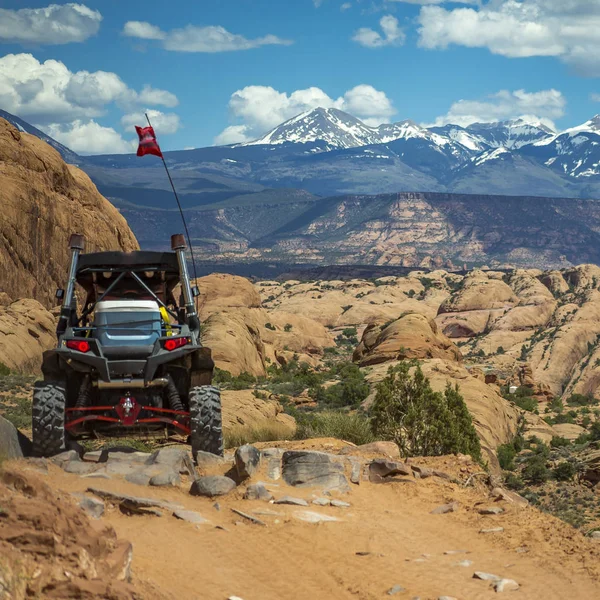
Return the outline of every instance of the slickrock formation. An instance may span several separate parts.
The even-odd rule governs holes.
[[[89,177],[76,167],[65,163],[56,150],[33,135],[22,133],[3,119],[0,119],[0,205],[2,209],[0,220],[0,292],[6,293],[9,299],[34,298],[47,308],[53,307],[55,289],[64,285],[69,259],[68,240],[71,233],[77,232],[86,234],[88,251],[119,249],[130,251],[138,248],[137,242],[125,220],[114,206],[99,193]]]

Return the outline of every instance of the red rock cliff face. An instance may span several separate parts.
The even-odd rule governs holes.
[[[100,194],[87,175],[76,167],[65,164],[58,152],[34,136],[20,132],[6,121],[0,118],[0,292],[6,293],[10,299],[34,298],[47,307],[54,305],[55,288],[64,286],[69,262],[68,238],[73,231],[86,235],[86,251],[117,250],[133,251],[139,248],[138,244],[126,221],[113,205]]]

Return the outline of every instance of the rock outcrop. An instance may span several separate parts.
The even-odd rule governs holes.
[[[244,390],[234,391],[225,389],[222,393],[223,425],[224,432],[230,432],[238,428],[257,429],[279,427],[282,431],[287,430],[292,437],[296,427],[295,419],[284,412],[280,403],[275,399],[261,399],[256,397],[251,390]]]
[[[133,550],[129,542],[118,539],[113,528],[105,524],[94,527],[83,511],[74,504],[66,494],[52,489],[33,475],[9,468],[0,473],[0,501],[3,515],[0,521],[0,593],[4,597],[17,599],[30,597],[49,598],[107,598],[123,600],[146,595],[146,591],[129,583]]]
[[[88,251],[115,249],[130,251],[138,248],[137,242],[125,220],[115,207],[99,193],[89,177],[76,167],[66,164],[56,150],[36,137],[20,131],[0,118],[0,205],[3,209],[0,224],[0,292],[4,292],[9,299],[34,298],[48,309],[55,303],[54,295],[57,287],[63,287],[68,270],[69,253],[68,240],[71,233],[85,233]]]
[[[270,312],[261,307],[261,297],[255,286],[246,279],[230,275],[215,274],[198,279],[202,299],[200,312],[205,318],[203,333],[203,343],[212,349],[216,366],[235,375],[245,372],[255,376],[265,376],[268,364],[283,363],[295,355],[303,362],[316,365],[325,348],[336,346],[333,337],[321,323],[305,316],[282,311]]]
[[[393,360],[442,358],[458,362],[462,362],[462,354],[452,341],[438,331],[438,327],[435,321],[431,320],[420,314],[406,314],[385,327],[370,325],[365,329],[361,342],[354,352],[353,359],[361,366],[368,366]]]
[[[56,341],[55,329],[56,325],[54,316],[37,301],[32,299],[23,299],[6,306],[0,306],[0,362],[13,371],[24,372],[39,372],[42,359],[43,352],[55,345]]]

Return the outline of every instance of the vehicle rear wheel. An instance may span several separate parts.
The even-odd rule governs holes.
[[[194,459],[198,451],[208,452],[223,457],[223,440],[221,406],[220,390],[213,386],[198,386],[192,388],[189,393],[190,422],[191,430],[190,438]]]
[[[63,383],[41,381],[35,383],[32,408],[32,449],[34,456],[50,457],[66,450],[65,422],[66,408],[66,391]]]

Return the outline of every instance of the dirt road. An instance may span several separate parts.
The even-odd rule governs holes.
[[[521,586],[514,598],[534,600],[594,600],[600,597],[600,542],[585,539],[580,532],[530,507],[521,508],[502,502],[503,515],[481,516],[478,509],[492,504],[481,490],[467,489],[437,478],[412,483],[360,484],[342,498],[352,505],[347,508],[278,505],[242,499],[242,489],[219,501],[219,511],[212,500],[190,497],[184,489],[149,488],[114,480],[89,480],[66,474],[52,465],[49,483],[66,491],[84,491],[90,484],[109,490],[177,502],[205,517],[209,522],[198,526],[169,517],[126,516],[113,506],[101,518],[113,526],[121,538],[132,541],[134,549],[133,575],[137,581],[157,584],[165,598],[221,600],[234,596],[247,600],[373,600],[387,597],[387,591],[397,584],[406,589],[399,598],[436,599],[442,595],[464,600],[484,600],[498,597],[488,582],[473,579],[474,571],[484,571],[517,581]],[[311,501],[318,490],[295,489],[279,484],[268,484],[276,498],[288,494]],[[307,510],[334,517],[340,521],[313,524],[297,520],[297,513]],[[273,515],[256,514],[267,523],[267,527],[251,524],[230,511],[235,507],[247,513],[273,511]],[[430,514],[433,508],[453,500],[461,504],[456,512],[438,515]],[[480,533],[480,529],[505,528],[501,533]]]

